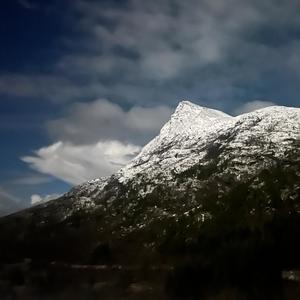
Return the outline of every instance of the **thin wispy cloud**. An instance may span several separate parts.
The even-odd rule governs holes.
[[[16,211],[21,209],[25,207],[25,205],[20,198],[16,196],[12,193],[1,186],[0,187],[0,216],[2,216]]]
[[[53,179],[52,177],[39,175],[27,175],[29,176],[25,176],[10,180],[10,184],[17,185],[39,185],[51,182]]]
[[[20,201],[20,199],[11,193],[7,192],[4,188],[0,187],[0,195],[1,199],[7,199],[12,202],[17,203],[21,202]]]

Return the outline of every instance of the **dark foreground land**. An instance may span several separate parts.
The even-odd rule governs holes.
[[[52,263],[48,265],[33,263],[28,260],[22,263],[2,265],[0,276],[0,300],[37,300],[41,299],[52,300],[92,300],[96,299],[115,300],[123,299],[134,300],[147,300],[190,299],[221,300],[256,300],[260,299],[289,300],[295,300],[300,299],[300,271],[288,271],[282,272],[281,277],[277,282],[266,280],[258,284],[251,282],[244,284],[242,282],[226,286],[215,286],[201,275],[196,266],[188,265],[175,268],[165,265],[148,267],[112,265],[80,265],[57,263]]]
[[[82,201],[81,194],[70,194],[61,199],[0,219],[0,299],[9,300],[69,300],[87,300],[91,299],[118,300],[148,299],[165,300],[300,300],[300,240],[300,159],[299,148],[295,147],[297,153],[242,181],[224,175],[212,176],[212,171],[216,168],[215,161],[209,170],[195,166],[174,180],[179,188],[185,186],[180,192],[170,183],[158,186],[141,200],[137,195],[141,187],[135,185],[125,186],[112,179],[95,201],[95,207],[91,209],[82,208],[74,210]],[[190,188],[190,178],[199,178],[196,191]],[[202,185],[203,176],[208,179]]]

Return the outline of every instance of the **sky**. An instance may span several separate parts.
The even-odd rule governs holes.
[[[275,0],[150,0],[2,0],[0,4],[0,136],[1,140],[0,171],[0,213],[54,198],[67,191],[72,186],[94,178],[109,175],[124,165],[140,151],[141,147],[157,134],[178,103],[184,99],[234,115],[270,105],[300,106],[300,2],[296,0],[283,1]]]

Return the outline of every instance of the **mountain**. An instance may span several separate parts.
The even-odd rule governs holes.
[[[110,177],[96,179],[75,187],[61,198],[4,218],[0,219],[0,243],[6,247],[0,247],[0,260],[14,262],[26,259],[48,263],[62,262],[71,265],[93,264],[125,267],[134,274],[127,288],[137,281],[145,281],[144,275],[134,270],[158,268],[164,276],[159,284],[164,286],[171,297],[181,295],[183,299],[198,299],[203,293],[220,291],[226,287],[236,287],[251,293],[260,289],[272,288],[268,299],[277,299],[278,291],[274,292],[273,286],[279,286],[282,271],[300,267],[300,244],[296,238],[300,232],[300,108],[273,106],[235,117],[216,110],[198,106],[188,101],[182,101],[178,106],[168,122],[162,128],[159,135],[147,144],[132,162]]]

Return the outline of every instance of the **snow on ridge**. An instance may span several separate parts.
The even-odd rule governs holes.
[[[224,117],[230,118],[231,116],[221,111],[214,109],[198,105],[187,100],[183,100],[178,104],[173,115],[171,116],[182,115],[186,113],[193,112],[195,113],[193,114],[201,115],[202,118],[206,117],[209,118],[220,118]]]
[[[258,110],[235,117],[231,117],[223,112],[199,106],[188,101],[180,102],[171,118],[162,128],[159,135],[144,147],[140,153],[132,162],[117,173],[120,182],[125,182],[129,179],[140,173],[145,173],[154,175],[157,173],[164,173],[166,177],[171,169],[180,172],[198,162],[205,156],[205,151],[198,151],[215,140],[218,140],[221,135],[238,129],[239,133],[231,145],[237,149],[244,146],[246,141],[255,136],[277,143],[278,149],[280,153],[284,151],[285,141],[291,137],[296,138],[300,137],[300,109],[277,106],[266,107]],[[284,146],[279,146],[282,141]],[[227,143],[227,140],[221,143]]]
[[[168,122],[161,129],[160,134],[147,144],[136,158],[128,165],[120,170],[117,174],[120,182],[124,182],[138,174],[147,171],[151,172],[156,168],[165,170],[172,167],[178,167],[178,171],[182,171],[184,167],[176,164],[178,157],[188,157],[194,147],[192,145],[200,141],[203,145],[225,130],[230,127],[236,122],[235,118],[220,111],[200,106],[188,101],[181,101],[178,105],[175,111]],[[189,162],[193,164],[195,154],[189,158]],[[186,169],[187,167],[191,164],[186,164]],[[198,153],[198,158],[201,156]]]
[[[241,154],[244,157],[260,151],[267,151],[267,142],[272,142],[276,144],[274,151],[279,155],[283,155],[286,148],[291,146],[289,142],[290,138],[300,140],[300,108],[294,108],[279,106],[272,106],[264,108],[248,113],[233,117],[220,111],[200,106],[189,101],[182,101],[178,105],[168,122],[162,128],[159,135],[156,137],[145,146],[137,157],[132,160],[129,164],[113,175],[119,182],[124,183],[132,179],[139,174],[154,177],[161,173],[165,179],[169,177],[171,171],[180,173],[197,163],[201,162],[205,158],[206,152],[205,147],[216,142],[225,146],[236,160],[240,160]],[[96,189],[98,194],[110,179],[102,179],[88,182],[75,190],[77,194],[81,190],[88,190],[92,192]],[[265,148],[260,148],[254,144],[247,142],[254,138],[262,139],[266,143]],[[232,141],[224,140],[220,137],[233,133],[237,133]]]
[[[159,135],[147,144],[142,150],[135,160],[152,152],[159,147],[165,146],[175,142],[177,143],[179,147],[184,148],[189,145],[189,141],[193,140],[197,137],[205,136],[208,132],[215,131],[221,126],[235,119],[234,118],[220,111],[200,106],[189,101],[181,101],[175,110],[170,119],[162,128]]]

